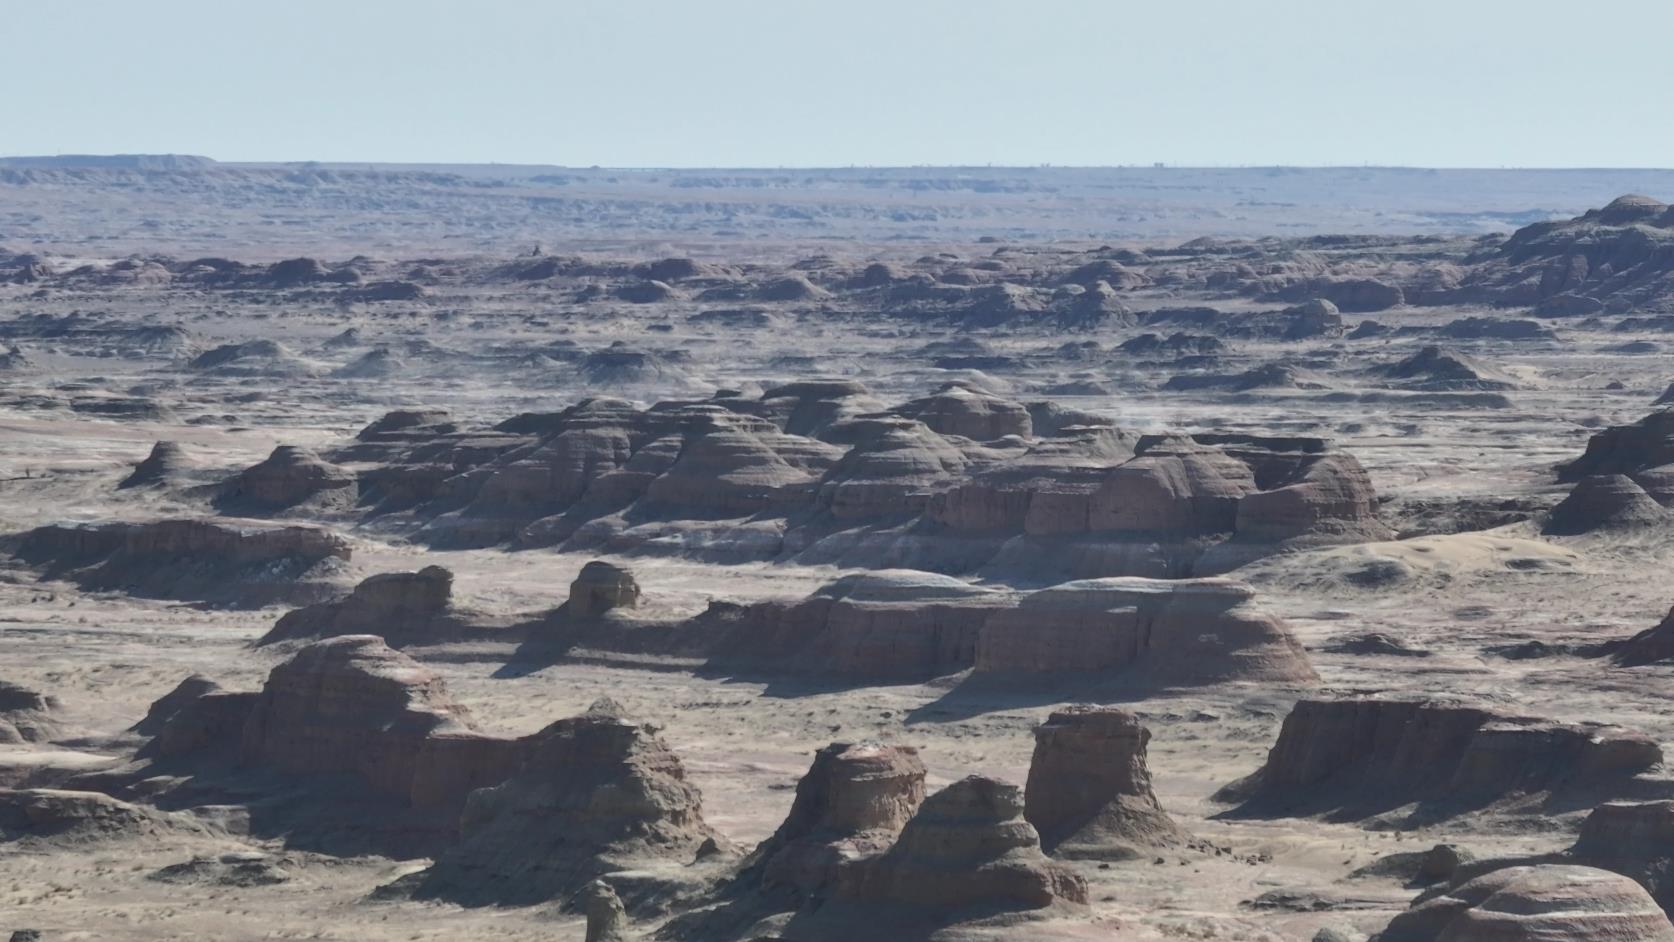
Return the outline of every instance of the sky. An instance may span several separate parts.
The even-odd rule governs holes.
[[[185,153],[242,161],[502,162],[575,166],[732,167],[961,164],[1391,165],[1441,167],[1667,167],[1674,164],[1674,0],[833,0],[332,0],[3,0],[9,40],[0,68],[10,90],[0,128],[0,154]]]

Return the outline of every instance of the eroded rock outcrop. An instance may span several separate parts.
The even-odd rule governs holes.
[[[91,591],[119,590],[143,597],[195,600],[236,607],[257,607],[277,603],[307,604],[336,593],[339,565],[352,556],[348,542],[326,529],[309,526],[268,526],[209,518],[40,527],[5,541],[15,557],[41,570],[45,577],[70,580]]]
[[[856,860],[886,850],[924,801],[926,769],[913,748],[872,743],[835,743],[817,752],[812,766],[799,782],[793,807],[780,828],[752,854],[751,865],[762,890],[783,888],[805,896],[821,896],[835,888],[841,868]]]
[[[1421,896],[1410,910],[1397,916],[1376,938],[1376,942],[1499,942],[1669,942],[1674,939],[1674,926],[1641,885],[1621,875],[1589,867],[1550,864],[1512,867],[1490,872],[1457,886]]]
[[[315,510],[343,509],[353,504],[358,495],[356,478],[353,473],[326,462],[307,449],[298,446],[280,445],[263,461],[241,472],[226,483],[217,499],[217,507],[223,511],[259,515],[292,510],[305,506]]]
[[[1036,742],[1025,793],[1025,818],[1038,830],[1044,850],[1057,857],[1119,858],[1135,856],[1149,849],[1181,845],[1188,837],[1163,810],[1153,791],[1145,754],[1151,733],[1131,712],[1113,707],[1077,706],[1054,712],[1035,732]]]
[[[526,758],[516,772],[497,785],[471,792],[460,821],[461,839],[412,882],[419,897],[446,899],[470,905],[522,905],[569,897],[596,877],[619,870],[694,863],[701,854],[713,854],[723,840],[703,822],[700,791],[687,780],[682,764],[651,727],[626,719],[613,710],[601,709],[557,722],[528,738]]]
[[[178,443],[171,441],[157,441],[145,459],[135,465],[133,471],[118,484],[118,489],[167,486],[178,482],[189,465],[184,452]]]
[[[572,618],[594,618],[616,609],[637,607],[641,594],[640,587],[631,572],[624,568],[604,561],[594,560],[585,564],[570,587],[569,598],[565,613]]]
[[[374,575],[360,582],[348,596],[340,600],[315,604],[285,614],[258,643],[263,645],[281,641],[333,637],[344,635],[377,635],[394,646],[440,640],[458,630],[458,619],[450,617],[453,574],[440,566],[430,566],[416,572],[394,572]]]
[[[1609,427],[1594,434],[1588,441],[1583,455],[1559,469],[1558,480],[1565,483],[1577,482],[1589,476],[1617,474],[1631,475],[1674,463],[1674,410],[1658,410],[1630,425]]]
[[[52,716],[59,706],[55,699],[16,683],[0,680],[0,744],[44,742],[58,734],[58,725]]]
[[[844,869],[835,897],[850,904],[888,904],[927,908],[943,913],[971,908],[992,911],[1040,909],[1060,902],[1085,903],[1088,898],[1084,879],[1044,857],[1034,828],[1023,817],[1023,794],[1015,785],[976,775],[960,780],[928,797],[887,852]]]
[[[1317,679],[1301,647],[1282,622],[1253,605],[1254,592],[1245,584],[1223,579],[1157,580],[1131,577],[1071,582],[1027,594],[1016,607],[995,612],[983,624],[973,662],[978,674],[1119,673],[1145,685],[1197,685],[1240,680],[1259,680],[1304,683]]]
[[[1223,798],[1243,799],[1242,812],[1267,815],[1329,813],[1349,819],[1419,801],[1429,813],[1438,814],[1484,805],[1510,795],[1550,791],[1572,786],[1621,784],[1663,761],[1657,742],[1637,731],[1594,724],[1571,724],[1495,713],[1485,708],[1432,701],[1369,699],[1329,700],[1300,700],[1287,717],[1264,766],[1252,776],[1223,791]]]
[[[1579,480],[1568,496],[1553,509],[1542,531],[1546,535],[1569,536],[1600,532],[1621,532],[1666,526],[1674,522],[1674,515],[1631,478],[1624,474],[1589,475]]]

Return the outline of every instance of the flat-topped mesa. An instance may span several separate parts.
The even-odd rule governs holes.
[[[971,775],[928,797],[902,830],[897,842],[886,852],[842,869],[836,897],[848,903],[892,904],[944,911],[979,908],[987,912],[1044,908],[1060,902],[1086,903],[1086,880],[1048,859],[1041,851],[1037,832],[1023,817],[1023,793],[1013,784]]]
[[[598,710],[556,722],[528,738],[526,758],[516,772],[501,783],[471,792],[460,820],[461,841],[438,856],[434,865],[413,879],[414,892],[422,898],[440,898],[468,905],[526,905],[569,897],[604,873],[669,864],[690,864],[725,841],[703,821],[700,790],[687,780],[682,763],[651,727],[628,720],[613,710]]]
[[[258,607],[277,603],[306,604],[337,593],[340,562],[351,559],[349,542],[325,528],[298,525],[280,526],[206,518],[77,525],[52,525],[36,528],[6,541],[15,557],[42,570],[45,577],[67,579],[93,591],[118,589],[140,597],[190,600],[237,607]]]
[[[1674,522],[1674,513],[1667,509],[1631,478],[1624,474],[1588,475],[1580,479],[1567,497],[1553,509],[1542,531],[1545,536],[1569,536],[1600,532],[1620,532],[1664,526]]]
[[[1619,874],[1589,867],[1560,864],[1509,867],[1484,874],[1462,884],[1421,895],[1411,909],[1396,916],[1383,931],[1374,937],[1375,942],[1622,942],[1674,942],[1674,926],[1642,886]]]
[[[58,735],[58,726],[52,715],[59,707],[54,698],[12,682],[0,681],[0,744],[44,742]]]
[[[632,573],[623,567],[600,560],[594,560],[585,564],[571,584],[565,614],[572,618],[595,618],[617,609],[637,607],[641,596],[641,589]]]
[[[225,483],[215,503],[221,511],[257,514],[276,513],[306,506],[316,509],[341,509],[353,505],[358,495],[356,476],[351,472],[326,462],[311,451],[300,446],[280,445],[263,461],[243,471]]]
[[[258,641],[258,646],[289,640],[356,635],[376,635],[395,646],[442,639],[455,625],[447,616],[451,602],[453,575],[448,569],[431,565],[417,572],[396,572],[376,574],[360,582],[346,598],[299,608],[280,617],[272,629]]]
[[[1511,795],[1555,790],[1571,786],[1622,783],[1662,762],[1662,752],[1656,741],[1635,730],[1592,724],[1565,724],[1543,719],[1496,714],[1485,708],[1432,701],[1376,699],[1306,700],[1299,701],[1287,717],[1264,766],[1255,774],[1223,791],[1223,797],[1247,799],[1241,811],[1258,814],[1310,814],[1328,812],[1349,819],[1413,802],[1423,802],[1435,811],[1486,804]]]
[[[1025,793],[1025,817],[1039,832],[1045,851],[1058,857],[1122,858],[1136,856],[1149,849],[1181,845],[1188,837],[1163,810],[1154,793],[1145,755],[1151,732],[1130,712],[1114,707],[1074,706],[1055,712],[1035,730],[1036,742]]]
[[[177,482],[188,467],[188,461],[182,447],[175,441],[160,440],[156,442],[147,457],[135,465],[133,471],[117,485],[118,489],[129,489],[139,487],[165,487]]]
[[[1317,678],[1301,646],[1284,622],[1253,605],[1254,591],[1246,584],[1222,578],[1167,580],[1122,577],[1069,582],[1025,595],[1016,607],[995,612],[983,624],[974,656],[976,673],[1017,674],[1120,672],[1146,685],[1200,685],[1231,681],[1315,682]]]
[[[822,895],[837,884],[839,869],[851,861],[887,849],[924,800],[926,769],[913,748],[872,743],[835,743],[818,751],[809,770],[798,783],[792,810],[776,832],[752,853],[751,867],[757,867],[763,889],[788,888],[800,894]]]
[[[1674,463],[1674,410],[1665,409],[1653,412],[1633,424],[1609,427],[1591,435],[1581,457],[1559,468],[1558,482],[1573,483],[1594,475],[1624,474],[1629,476]]]
[[[1015,603],[1011,592],[972,585],[948,576],[910,570],[883,570],[844,575],[800,601],[767,600],[741,606],[718,603],[683,627],[694,653],[709,657],[715,665],[825,674],[864,680],[928,678],[963,671],[974,662],[979,632],[990,614]]]

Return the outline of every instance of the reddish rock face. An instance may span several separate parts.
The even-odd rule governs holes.
[[[807,774],[798,783],[795,801],[785,822],[753,855],[760,867],[763,886],[788,886],[805,893],[820,894],[835,885],[839,868],[847,861],[886,849],[923,802],[925,769],[913,748],[867,743],[837,743],[820,750]]]
[[[1039,909],[1059,902],[1086,903],[1086,881],[1044,857],[1036,831],[1023,817],[1023,793],[1015,785],[972,775],[927,798],[888,852],[843,869],[837,896],[849,902],[900,904],[950,910],[979,906],[991,909]]]
[[[1385,808],[1413,801],[1483,801],[1513,793],[1538,791],[1573,784],[1625,780],[1662,762],[1661,748],[1645,734],[1615,727],[1574,724],[1495,714],[1483,708],[1422,701],[1364,699],[1335,701],[1301,700],[1289,714],[1262,770],[1232,790],[1248,793],[1252,810],[1310,813],[1330,809]]]
[[[1669,942],[1674,939],[1674,926],[1642,887],[1627,877],[1588,867],[1549,864],[1506,868],[1485,874],[1456,887],[1422,897],[1411,909],[1395,918],[1378,937],[1379,942],[1541,942],[1560,939],[1566,942]]]
[[[1035,731],[1036,743],[1026,788],[1025,817],[1039,831],[1044,849],[1057,856],[1131,857],[1146,848],[1181,844],[1187,836],[1164,812],[1152,789],[1145,753],[1151,734],[1132,713],[1113,707],[1078,706],[1055,712]]]

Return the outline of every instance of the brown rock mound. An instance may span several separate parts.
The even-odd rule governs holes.
[[[840,868],[853,860],[888,849],[924,800],[925,768],[913,748],[867,743],[835,743],[818,751],[811,767],[798,784],[792,809],[780,828],[751,855],[763,889],[786,888],[805,895],[823,895],[836,885]]]
[[[335,593],[338,564],[352,556],[347,542],[328,530],[309,526],[273,526],[209,519],[172,519],[138,523],[123,522],[91,525],[50,525],[32,530],[10,540],[13,556],[42,570],[44,577],[70,580],[91,591],[118,590],[142,597],[201,601],[235,607],[258,607],[278,603],[310,603]]]
[[[604,561],[594,560],[584,565],[577,577],[571,584],[566,614],[573,618],[595,618],[617,608],[633,608],[637,606],[641,595],[640,587],[631,572],[626,569]]]
[[[1429,701],[1365,699],[1330,701],[1300,700],[1287,718],[1262,770],[1222,792],[1224,798],[1248,798],[1241,811],[1262,814],[1307,814],[1325,812],[1347,820],[1419,801],[1426,813],[1440,815],[1486,804],[1510,795],[1548,791],[1572,785],[1622,782],[1662,762],[1662,751],[1655,741],[1637,731],[1593,724],[1563,724],[1547,720],[1498,714],[1482,708]]]
[[[203,828],[186,815],[161,812],[94,792],[51,789],[0,789],[0,841],[44,842],[59,845],[154,836],[182,832],[203,832]]]
[[[0,744],[10,744],[47,741],[57,735],[59,729],[50,714],[58,708],[55,699],[15,683],[0,680]]]
[[[1515,866],[1489,873],[1450,889],[1422,896],[1412,909],[1396,917],[1375,939],[1379,942],[1604,942],[1668,942],[1674,939],[1674,927],[1645,890],[1629,878],[1602,870],[1570,865]]]
[[[1302,649],[1283,622],[1253,606],[1254,591],[1245,584],[1225,579],[1156,580],[1134,577],[1074,581],[1028,594],[1016,608],[994,612],[982,627],[973,662],[977,673],[1127,672],[1138,682],[1155,685],[1195,685],[1237,680],[1261,680],[1306,683],[1317,679]]]
[[[632,722],[606,710],[557,721],[530,738],[528,755],[520,770],[500,784],[471,792],[460,822],[461,840],[414,880],[416,896],[442,898],[469,905],[523,905],[569,897],[597,877],[618,870],[691,863],[722,840],[703,822],[700,792],[686,778],[682,764],[650,727]]]
[[[118,489],[128,489],[138,487],[167,486],[178,481],[188,464],[184,451],[178,443],[171,441],[157,441],[147,458],[135,465],[134,470],[118,484]]]
[[[1636,666],[1662,662],[1674,657],[1674,608],[1655,626],[1639,633],[1623,642],[1616,644],[1611,652],[1617,662],[1625,666]]]
[[[1086,881],[1044,857],[1036,831],[1023,817],[1023,795],[1015,785],[971,775],[930,796],[903,829],[897,842],[885,853],[845,869],[836,894],[839,900],[864,904],[889,904],[930,908],[942,913],[964,909],[994,911],[1038,909],[1060,902],[1086,903]]]
[[[1553,509],[1542,532],[1546,535],[1568,536],[1599,532],[1620,532],[1668,525],[1674,522],[1674,515],[1654,499],[1634,480],[1623,474],[1589,475],[1578,482],[1567,497]]]
[[[1043,848],[1054,856],[1108,858],[1133,857],[1145,849],[1180,845],[1187,836],[1162,809],[1152,789],[1145,753],[1151,732],[1132,713],[1113,707],[1076,706],[1053,713],[1035,732],[1036,742],[1025,793],[1025,817],[1039,832]]]
[[[920,421],[933,432],[944,435],[956,435],[976,441],[992,441],[1012,434],[1026,439],[1032,436],[1032,423],[1028,410],[1023,404],[961,385],[949,385],[931,396],[906,403],[891,411],[897,414]]]
[[[360,582],[346,599],[299,608],[282,616],[258,644],[263,645],[286,640],[361,634],[381,636],[388,643],[399,646],[416,642],[437,640],[458,626],[449,617],[453,576],[448,569],[432,565],[417,572],[379,573]]]
[[[1590,438],[1582,456],[1561,468],[1558,475],[1559,482],[1572,483],[1592,475],[1631,474],[1674,463],[1674,410],[1658,410],[1630,425],[1610,427],[1596,433]]]
[[[307,449],[297,446],[281,445],[276,448],[267,459],[245,470],[227,482],[217,500],[217,507],[224,512],[263,514],[290,510],[306,505],[313,509],[343,508],[352,505],[357,497],[357,481],[353,473],[326,462]]]

